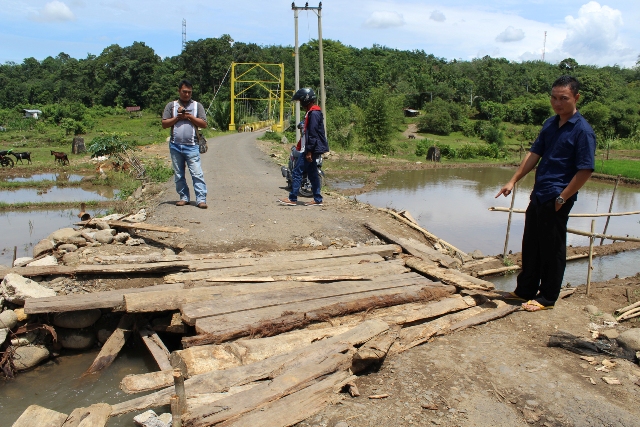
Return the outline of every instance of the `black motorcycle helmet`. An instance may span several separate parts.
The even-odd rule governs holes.
[[[296,92],[292,98],[292,101],[300,101],[301,106],[305,108],[317,99],[315,92],[309,88],[301,88]]]

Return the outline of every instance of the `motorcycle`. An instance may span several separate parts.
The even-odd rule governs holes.
[[[287,167],[283,166],[281,168],[282,176],[287,180],[287,190],[291,191],[292,187],[292,171],[298,158],[301,154],[294,144],[291,148]],[[306,173],[304,173],[302,179],[299,195],[303,197],[312,197],[313,193],[311,183]],[[322,169],[322,164],[323,160],[321,155],[316,160],[318,170],[318,174],[320,182],[320,188],[322,188],[324,180],[324,173]],[[302,121],[298,126],[299,129],[303,123]]]
[[[11,155],[12,149],[8,149],[10,150],[4,150],[0,151],[0,166],[3,167],[7,166],[12,168],[13,166],[14,168],[14,163],[12,159],[9,156],[10,153]]]

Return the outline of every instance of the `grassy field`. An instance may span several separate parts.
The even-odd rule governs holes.
[[[608,160],[596,160],[596,168],[595,172],[598,173],[615,176],[620,175],[624,177],[640,180],[640,160],[622,159],[612,159]]]

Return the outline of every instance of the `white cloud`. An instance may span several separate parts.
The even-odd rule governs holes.
[[[396,27],[402,27],[405,23],[404,17],[402,15],[395,12],[390,12],[376,11],[371,14],[363,26],[370,28],[375,28],[382,29]]]
[[[498,42],[512,42],[519,41],[525,38],[525,32],[521,29],[517,29],[512,26],[508,26],[504,31],[497,36],[495,40]]]
[[[48,3],[41,9],[30,16],[32,20],[43,22],[58,22],[73,21],[76,19],[73,13],[66,4],[57,0]]]
[[[429,19],[433,20],[437,22],[444,22],[446,19],[445,14],[438,10],[434,10],[431,14]]]

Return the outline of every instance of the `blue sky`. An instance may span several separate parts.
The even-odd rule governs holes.
[[[634,66],[640,52],[640,2],[636,0],[589,1],[581,0],[486,0],[482,2],[467,0],[430,1],[426,0],[324,0],[322,8],[323,38],[336,40],[355,47],[370,47],[374,44],[405,50],[421,49],[438,57],[467,60],[488,55],[516,61],[541,59],[545,32],[547,31],[545,59],[553,64],[567,57],[574,57],[580,64]],[[64,52],[76,58],[84,58],[89,54],[99,55],[111,43],[126,47],[136,41],[143,41],[162,57],[180,54],[182,38],[182,18],[187,20],[187,40],[194,40],[228,34],[236,41],[256,43],[260,45],[294,45],[293,14],[290,0],[199,1],[135,0],[0,0],[0,64],[9,61],[21,63],[24,58],[33,57],[39,60]],[[317,16],[311,11],[300,11],[299,38],[301,44],[317,37]],[[317,7],[318,1],[308,3]]]

